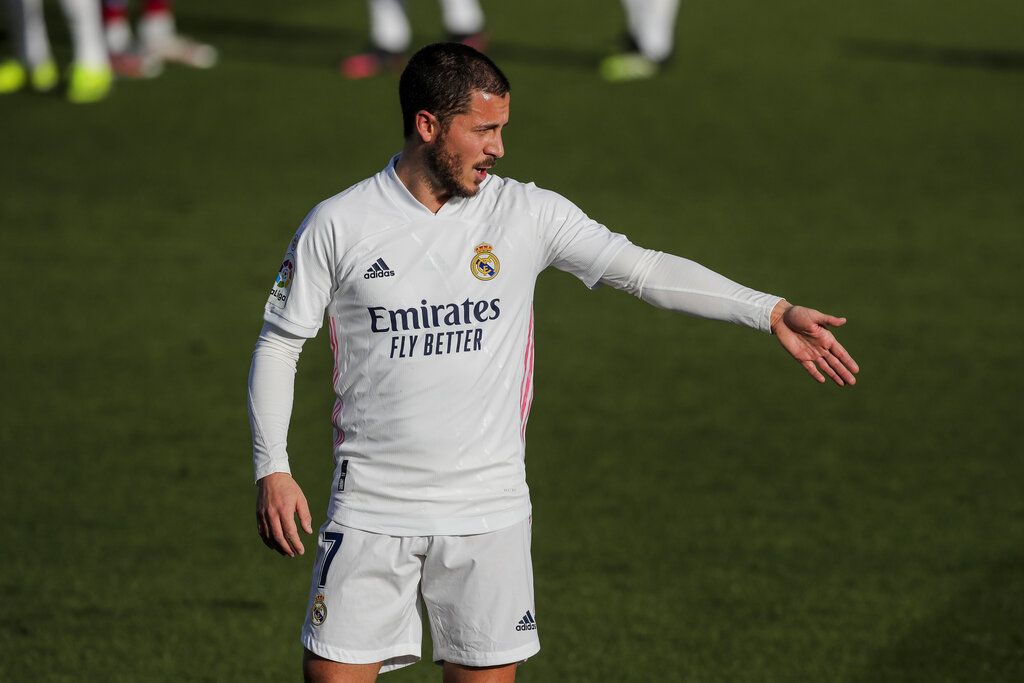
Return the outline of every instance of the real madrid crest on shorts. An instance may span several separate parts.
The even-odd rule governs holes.
[[[482,243],[475,248],[475,254],[471,260],[470,267],[472,274],[478,279],[486,281],[494,279],[497,275],[500,269],[500,263],[497,257],[492,253],[493,247],[486,243]]]
[[[325,596],[322,594],[317,594],[314,599],[311,611],[311,621],[313,625],[318,626],[322,625],[326,621],[327,615],[327,609],[325,601]]]

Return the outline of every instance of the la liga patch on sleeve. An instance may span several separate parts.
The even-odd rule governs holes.
[[[272,305],[278,308],[284,308],[289,294],[294,275],[294,264],[292,258],[286,258],[281,265],[279,272],[271,289],[268,302]]]

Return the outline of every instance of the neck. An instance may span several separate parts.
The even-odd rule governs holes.
[[[451,195],[438,186],[428,168],[422,146],[406,144],[396,165],[396,173],[401,181],[417,201],[424,205],[427,209],[436,214],[445,203],[450,199]]]

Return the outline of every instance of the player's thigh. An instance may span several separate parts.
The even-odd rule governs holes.
[[[308,683],[372,683],[376,680],[381,666],[380,662],[369,664],[349,664],[332,661],[321,657],[304,649],[303,666],[304,681]]]
[[[365,532],[329,522],[322,527],[319,535],[317,557],[313,570],[306,618],[300,640],[306,650],[323,659],[349,664],[380,664],[381,671],[388,671],[417,662],[420,656],[422,630],[418,595],[425,539],[396,537]],[[313,664],[314,668],[331,668],[323,664]]]
[[[423,567],[422,592],[429,618],[434,647],[433,658],[469,667],[495,667],[522,661],[539,651],[530,544],[531,529],[529,520],[485,535],[433,537]]]
[[[443,672],[443,683],[513,683],[515,679],[518,663],[489,667],[471,667],[445,662]]]

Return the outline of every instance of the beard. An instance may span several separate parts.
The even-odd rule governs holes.
[[[463,173],[463,160],[461,155],[446,149],[444,133],[437,137],[437,141],[427,149],[426,158],[427,166],[431,173],[433,182],[437,188],[442,190],[451,197],[471,197],[478,193],[479,187],[472,185],[467,187],[460,179]]]

